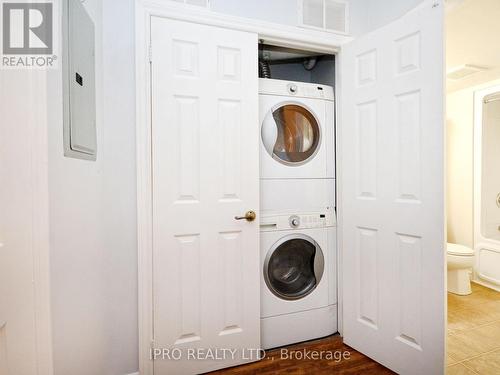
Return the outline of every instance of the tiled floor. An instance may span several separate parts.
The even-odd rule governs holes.
[[[500,374],[500,293],[473,283],[472,287],[473,293],[467,296],[460,296],[448,293],[448,340],[447,375],[465,375],[482,374],[487,375]]]

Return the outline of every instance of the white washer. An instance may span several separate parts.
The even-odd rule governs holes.
[[[335,173],[334,136],[334,95],[332,87],[323,85],[270,79],[259,79],[259,100],[261,132],[261,178],[267,179],[288,178],[333,178]]]
[[[310,212],[290,214],[279,214],[261,217],[261,345],[266,349],[326,336],[337,332],[336,232],[334,215],[329,209],[318,212]]]

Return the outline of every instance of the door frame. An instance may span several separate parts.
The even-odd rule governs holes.
[[[24,167],[26,160],[31,166],[31,171],[29,175],[29,183],[22,191],[31,202],[32,213],[29,218],[30,225],[29,229],[31,242],[32,281],[33,319],[33,342],[35,350],[34,361],[38,375],[54,375],[53,358],[50,273],[50,243],[49,210],[48,135],[48,113],[51,108],[51,100],[49,94],[49,86],[50,74],[46,71],[28,71],[23,74],[29,74],[29,82],[26,86],[27,92],[23,100],[23,104],[30,108],[30,115],[25,127],[26,133],[26,140],[29,144],[32,152],[25,155],[19,165]],[[0,315],[0,329],[9,321]],[[5,176],[7,180],[17,183],[17,176]],[[4,238],[0,237],[0,248],[8,247],[8,243],[4,243]],[[13,117],[7,112],[7,121],[16,121],[17,119]],[[23,214],[15,212],[12,216]],[[5,237],[11,237],[10,233]]]
[[[150,359],[150,352],[153,342],[153,279],[152,270],[153,264],[152,227],[152,194],[151,119],[151,103],[150,64],[154,54],[150,46],[150,17],[159,17],[220,27],[229,29],[256,33],[259,38],[276,45],[338,55],[341,46],[353,38],[325,31],[313,30],[238,17],[218,13],[199,7],[176,3],[168,4],[161,0],[136,0],[135,7],[136,108],[137,215],[138,249],[138,307],[139,369],[141,375],[153,374],[153,363]],[[338,58],[336,60],[336,93],[340,88]],[[339,331],[341,331],[341,294],[339,294]],[[338,99],[336,97],[336,122],[338,123],[339,113]],[[339,246],[337,263],[341,262],[341,250]],[[337,169],[337,178],[341,173]],[[339,276],[337,282],[342,283]],[[337,191],[337,197],[341,192]]]
[[[32,236],[33,264],[33,283],[36,333],[36,357],[38,374],[54,375],[52,328],[50,271],[50,233],[49,210],[49,189],[48,156],[48,113],[50,106],[48,83],[51,76],[46,72],[39,74],[32,78],[32,91],[30,107],[32,111],[30,131],[32,135],[29,139],[33,139],[31,159],[33,173],[32,178],[33,219]],[[38,96],[40,92],[44,92],[48,95]]]

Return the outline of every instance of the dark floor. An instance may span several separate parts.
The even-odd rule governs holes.
[[[342,343],[342,338],[338,335],[333,335],[325,338],[276,349],[266,352],[266,356],[261,361],[209,373],[212,375],[219,374],[257,374],[261,375],[290,374],[361,374],[365,375],[376,374],[395,374],[381,365],[346,345]],[[322,353],[324,359],[293,359],[280,357],[281,349],[286,349],[289,357],[294,351],[296,357],[303,356],[304,350],[312,357],[315,352],[317,357]],[[345,358],[336,360],[332,358],[337,358],[345,353]]]

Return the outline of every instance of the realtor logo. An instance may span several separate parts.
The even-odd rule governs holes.
[[[54,63],[57,58],[54,54],[54,9],[52,2],[2,2],[2,67],[9,67],[25,68],[42,67],[53,67]]]

